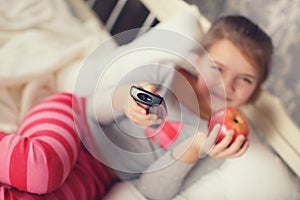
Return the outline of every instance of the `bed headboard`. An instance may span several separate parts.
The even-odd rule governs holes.
[[[189,7],[190,5],[184,1],[180,0],[179,1],[169,0],[160,1],[158,0],[87,0],[86,3],[94,12],[95,15],[99,18],[111,35],[115,35],[124,31],[131,29],[136,29],[136,33],[124,41],[120,40],[116,42],[120,45],[129,43],[137,37],[143,34],[149,28],[153,27],[159,23],[160,21],[164,21],[173,17]],[[80,7],[87,7],[82,5],[84,2],[76,0],[68,0],[71,1],[75,1],[76,8],[82,15],[84,19],[91,17],[89,12],[86,12],[86,8],[82,9]],[[199,19],[204,29],[208,28],[210,24],[208,20],[204,17]],[[117,40],[120,38],[116,38]]]
[[[265,137],[268,142],[273,148],[277,153],[297,175],[300,178],[300,132],[299,128],[289,116],[285,110],[283,105],[279,98],[272,95],[268,91],[263,91],[257,100],[254,105],[247,105],[242,108],[251,122]]]
[[[147,29],[152,27],[159,23],[156,13],[152,13],[144,4],[144,3],[138,0],[109,0],[111,1],[103,0],[88,0],[87,2],[90,7],[94,10],[96,14],[103,23],[108,31],[113,35],[117,34],[130,29],[133,29],[130,36],[125,39],[116,37],[117,43],[121,45],[126,44],[130,42],[135,38],[144,33]],[[142,28],[144,29],[137,29]]]

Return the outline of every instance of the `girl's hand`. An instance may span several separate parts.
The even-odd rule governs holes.
[[[203,158],[207,155],[217,159],[224,159],[229,158],[238,157],[244,154],[248,148],[249,144],[249,141],[245,141],[245,136],[238,136],[236,140],[229,146],[230,143],[233,138],[233,130],[229,130],[223,140],[219,144],[214,144],[221,124],[216,124],[212,130],[208,137],[204,133],[200,132],[193,136],[187,139],[173,149],[172,156],[176,159],[182,162],[188,163],[192,163],[196,162],[199,158]]]
[[[129,95],[128,103],[126,104],[125,102],[124,109],[125,115],[134,122],[140,125],[144,126],[148,126],[161,123],[160,122],[160,121],[156,115],[154,114],[149,114],[148,112],[149,106],[137,102]],[[156,89],[153,85],[149,84],[144,84],[141,86],[140,87],[150,92],[155,93],[156,93]]]
[[[244,141],[246,140],[245,136],[240,135],[237,138],[231,145],[229,145],[231,141],[233,138],[234,132],[233,130],[229,130],[223,140],[219,143],[214,145],[208,153],[208,155],[214,158],[218,159],[222,159],[238,157],[242,156],[245,153],[249,146],[249,141]]]
[[[201,152],[202,147],[206,140],[206,134],[202,133],[203,132],[198,132],[193,136],[187,139],[182,142],[172,150],[172,156],[177,160],[186,163],[194,163],[199,160],[199,156]]]

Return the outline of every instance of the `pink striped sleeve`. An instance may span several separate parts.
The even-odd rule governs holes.
[[[32,110],[24,120],[19,130],[18,134],[12,134],[0,133],[0,158],[1,162],[0,169],[0,182],[13,186],[21,190],[41,194],[52,191],[62,185],[68,176],[74,165],[77,157],[80,141],[76,131],[72,108],[72,102],[73,96],[67,93],[63,93],[49,98]]]

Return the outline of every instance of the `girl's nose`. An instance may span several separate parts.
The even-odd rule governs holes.
[[[235,90],[234,80],[231,76],[227,75],[228,76],[223,76],[223,80],[224,88],[227,95],[228,93],[228,95],[234,92]]]

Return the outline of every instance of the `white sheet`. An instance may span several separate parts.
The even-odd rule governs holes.
[[[248,200],[256,199],[259,200],[269,199],[276,200],[286,199],[293,200],[298,200],[300,197],[300,183],[298,178],[294,176],[285,164],[266,142],[257,130],[251,126],[251,129],[249,137],[250,144],[249,148],[242,157],[232,159],[228,159],[217,169],[205,175],[199,179],[177,197],[173,200],[179,200],[184,199],[189,200],[208,199],[241,200],[239,199]]]
[[[10,132],[15,131],[24,115],[29,109],[43,98],[54,92],[61,90],[71,91],[73,85],[69,82],[75,79],[75,70],[81,62],[95,45],[109,37],[109,35],[94,17],[85,21],[81,21],[73,15],[66,1],[56,0],[28,0],[24,1],[16,0],[1,1],[0,12],[0,58],[1,62],[0,69],[0,131],[5,131]],[[72,70],[70,70],[57,80],[56,76],[60,71],[72,66]]]

